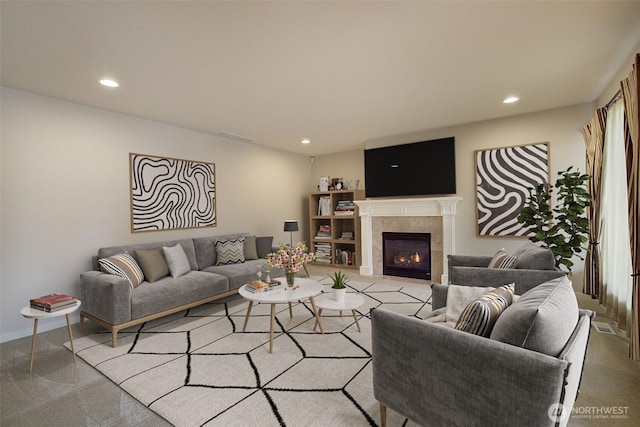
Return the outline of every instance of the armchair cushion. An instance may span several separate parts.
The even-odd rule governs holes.
[[[457,322],[455,328],[462,331],[485,337],[489,337],[494,325],[502,313],[512,302],[515,288],[514,284],[508,284],[500,287],[492,291],[487,292],[467,305]]]
[[[517,260],[517,256],[509,256],[507,252],[503,248],[497,252],[489,263],[488,268],[492,268],[505,269],[513,268]]]
[[[540,247],[535,245],[530,242],[528,242],[520,247],[513,255],[516,259],[515,268],[520,269],[543,270],[555,270],[555,258],[552,252],[547,248]]]
[[[505,310],[496,322],[490,336],[491,339],[521,347],[555,357],[559,355],[575,328],[578,320],[579,312],[577,301],[571,283],[567,277],[564,276],[539,285],[523,294],[519,300]]]

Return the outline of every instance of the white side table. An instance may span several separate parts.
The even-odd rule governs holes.
[[[340,310],[340,316],[342,316],[342,310],[351,310],[353,316],[359,333],[362,332],[357,318],[355,309],[364,303],[364,298],[358,294],[346,293],[345,296],[344,301],[340,302],[335,301],[330,293],[324,293],[316,298],[316,305],[319,309],[318,314],[319,318],[323,309]],[[319,323],[318,319],[314,326],[314,330]]]
[[[292,317],[292,311],[291,302],[309,299],[316,319],[316,324],[319,324],[319,316],[314,299],[314,297],[322,292],[322,285],[314,280],[307,278],[295,278],[297,289],[290,289],[283,283],[282,289],[270,290],[265,292],[253,293],[247,290],[245,285],[239,288],[239,294],[249,301],[242,332],[245,332],[248,321],[254,302],[267,304],[271,304],[270,329],[270,337],[269,352],[272,354],[275,317],[275,304],[282,303],[288,303],[290,317]],[[320,329],[323,334],[322,324]]]
[[[19,313],[26,318],[34,318],[34,326],[32,340],[31,354],[29,372],[32,372],[33,363],[38,323],[39,319],[44,319],[58,317],[64,315],[66,316],[67,325],[71,346],[73,360],[75,364],[75,353],[69,315],[77,310],[81,306],[81,302],[79,299],[76,304],[64,309],[53,312],[47,312],[31,308],[29,305],[23,308]]]

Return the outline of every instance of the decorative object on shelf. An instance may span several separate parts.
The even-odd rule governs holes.
[[[329,189],[329,177],[322,177],[320,178],[319,191],[328,191]]]
[[[289,232],[290,232],[290,247],[293,247],[292,240],[292,233],[299,230],[297,220],[285,220],[284,225],[284,231]]]
[[[334,272],[333,276],[329,275],[333,282],[332,289],[333,299],[338,302],[343,302],[345,297],[346,291],[345,280],[348,277],[339,271],[338,272]]]
[[[294,247],[281,243],[278,251],[270,253],[265,256],[268,262],[268,268],[277,267],[285,271],[286,275],[287,283],[290,288],[295,288],[295,274],[303,267],[305,263],[310,262],[315,260],[315,254],[312,252],[307,252],[307,247],[305,242],[300,242]]]
[[[156,157],[142,154],[130,153],[129,158],[131,218],[131,232],[137,232],[165,230],[216,226],[215,173],[215,164],[171,158]],[[176,203],[176,194],[180,194],[180,203]]]
[[[523,224],[529,233],[529,240],[534,243],[541,242],[543,246],[551,250],[556,258],[556,267],[564,266],[570,274],[573,263],[573,256],[583,259],[580,255],[588,241],[589,223],[586,213],[586,209],[591,203],[592,196],[587,191],[586,183],[591,177],[578,171],[572,172],[572,166],[566,170],[558,172],[560,176],[553,187],[546,182],[539,183],[531,189],[524,208],[520,212],[517,218],[519,223]],[[552,209],[551,204],[553,188],[558,189],[556,207]]]
[[[528,231],[517,219],[519,213],[523,207],[528,195],[528,188],[532,187],[541,182],[545,183],[549,182],[549,142],[543,143],[475,151],[476,178],[477,226],[477,235],[482,236],[526,236]]]

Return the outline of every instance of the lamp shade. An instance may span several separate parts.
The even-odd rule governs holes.
[[[294,231],[298,231],[298,224],[297,220],[286,220],[284,223],[284,231],[292,232]]]

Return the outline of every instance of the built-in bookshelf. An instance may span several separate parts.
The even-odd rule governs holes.
[[[310,249],[316,253],[317,258],[315,263],[321,265],[330,265],[345,268],[359,268],[361,263],[360,240],[360,222],[357,207],[353,201],[363,199],[364,191],[360,190],[339,190],[323,192],[312,192],[309,197],[310,227],[310,238],[311,242]]]

